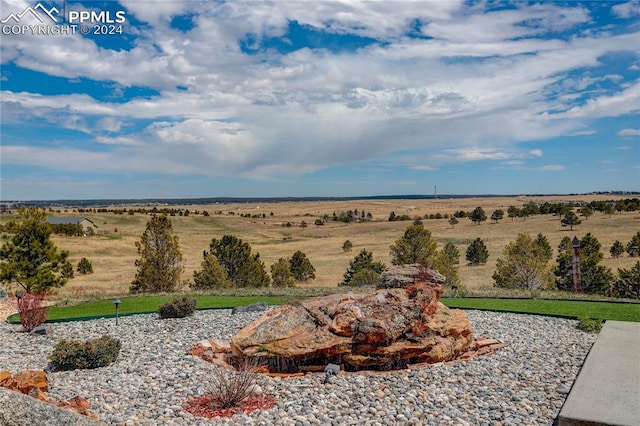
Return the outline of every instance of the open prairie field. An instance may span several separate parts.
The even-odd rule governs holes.
[[[545,234],[554,250],[564,236],[582,236],[590,231],[601,243],[605,258],[603,264],[615,271],[620,267],[629,268],[638,260],[625,256],[614,260],[609,254],[610,245],[617,239],[626,244],[640,227],[640,212],[626,212],[609,216],[597,212],[572,231],[561,226],[558,216],[534,216],[523,220],[506,218],[506,211],[509,206],[521,207],[526,202],[552,202],[619,198],[609,195],[587,195],[581,196],[517,197],[498,197],[426,200],[370,200],[219,204],[203,206],[183,206],[191,210],[208,211],[210,216],[195,215],[171,217],[174,229],[178,236],[185,260],[184,280],[191,280],[193,271],[199,268],[203,251],[207,250],[212,239],[231,233],[251,244],[253,252],[259,252],[267,268],[281,257],[288,258],[297,250],[304,251],[316,269],[316,279],[304,285],[313,286],[337,286],[351,259],[363,248],[373,252],[374,259],[390,264],[389,247],[412,221],[388,222],[389,212],[418,218],[430,213],[452,214],[459,210],[470,211],[481,205],[488,216],[497,208],[505,210],[505,218],[498,223],[487,221],[477,226],[464,217],[453,228],[446,219],[423,220],[424,225],[432,232],[440,248],[447,241],[455,242],[461,254],[460,279],[470,291],[492,288],[496,259],[501,256],[503,247],[522,232]],[[78,275],[59,291],[59,295],[113,295],[126,293],[135,273],[136,243],[144,229],[149,217],[143,214],[128,215],[75,213],[71,209],[55,214],[59,216],[86,216],[98,226],[99,235],[89,237],[53,237],[54,242],[61,248],[69,251],[73,266],[84,256],[93,263],[94,274]],[[355,209],[372,214],[373,220],[369,222],[345,224],[329,220],[324,226],[314,225],[315,220],[327,215]],[[477,237],[483,238],[490,254],[488,264],[480,266],[467,266],[464,257],[468,244]],[[344,253],[341,246],[348,238],[353,244],[353,251]],[[240,217],[247,214],[255,217]]]

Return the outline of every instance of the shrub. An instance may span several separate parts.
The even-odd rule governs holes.
[[[373,281],[373,274],[369,273],[362,273],[357,279],[357,285],[366,285],[365,282],[371,282],[371,284],[375,284],[381,273],[385,271],[386,269],[385,265],[380,262],[373,261],[373,254],[365,249],[363,249],[351,262],[344,275],[344,280],[338,285],[345,286],[349,286],[356,285],[356,283],[351,283],[351,281],[357,273],[363,270],[371,270],[375,275],[375,281]]]
[[[251,395],[256,385],[259,376],[257,363],[254,361],[249,361],[245,360],[240,366],[238,371],[230,371],[226,369],[217,367],[212,370],[211,380],[209,384],[209,390],[213,396],[212,408],[228,408],[237,406],[242,403],[245,399]]]
[[[117,339],[105,335],[97,339],[91,339],[84,342],[80,342],[73,339],[64,339],[57,342],[49,358],[55,370],[65,371],[79,369],[90,369],[102,367],[109,365],[117,359],[121,346],[121,342]]]
[[[626,250],[629,256],[634,257],[639,256],[640,254],[640,231],[638,231],[627,244],[626,246]]]
[[[229,288],[233,286],[225,268],[221,265],[213,254],[205,251],[203,255],[204,257],[202,262],[200,271],[194,271],[193,276],[193,282],[189,285],[194,289]]]
[[[6,298],[7,296],[7,292],[5,288],[1,285],[0,286],[0,300],[2,300]]]
[[[77,268],[77,272],[84,275],[84,274],[88,274],[93,273],[92,263],[86,258],[84,256],[78,263]]]
[[[612,285],[610,291],[610,295],[623,298],[640,299],[640,260],[630,269],[618,269],[618,275]]]
[[[285,258],[280,258],[277,262],[271,265],[271,269],[272,283],[273,287],[295,287],[295,282],[290,269],[289,263]]]
[[[161,305],[158,310],[161,319],[172,318],[183,318],[190,315],[194,313],[196,306],[196,300],[185,297],[180,298],[174,298],[172,302],[167,302]]]
[[[48,314],[48,306],[43,305],[44,295],[42,294],[35,296],[31,292],[17,298],[17,305],[22,326],[25,331],[29,332],[31,331],[45,322]]]
[[[602,319],[593,319],[585,317],[581,317],[583,318],[579,318],[578,329],[579,329],[585,332],[597,332],[601,330],[602,326]]]
[[[371,269],[363,269],[353,274],[350,280],[347,285],[357,287],[372,286],[377,284],[380,278],[381,274]]]

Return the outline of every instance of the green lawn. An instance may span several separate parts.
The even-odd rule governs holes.
[[[577,318],[593,318],[624,321],[640,322],[640,304],[584,301],[517,299],[483,298],[443,298],[442,302],[451,308],[474,309],[559,316]],[[69,306],[55,306],[50,309],[47,321],[60,321],[93,317],[114,316],[115,308],[112,298]],[[264,301],[271,305],[278,305],[295,298],[291,296],[231,296],[209,295],[197,295],[189,297],[197,299],[197,309],[218,308],[229,308],[246,305],[260,301]],[[156,312],[161,304],[173,299],[173,296],[138,296],[120,298],[119,311],[121,315]],[[17,314],[11,318],[12,322],[18,322]]]
[[[112,299],[95,301],[69,306],[54,306],[49,310],[47,321],[56,321],[92,317],[115,316],[115,306]],[[278,296],[261,297],[257,296],[214,296],[200,295],[191,297],[197,300],[197,309],[218,308],[229,308],[246,305],[260,301],[264,301],[271,305],[278,305],[290,299],[288,297]],[[175,296],[141,296],[137,297],[120,297],[119,314],[124,315],[136,313],[144,313],[157,312],[159,305],[172,300]]]
[[[475,309],[549,315],[578,318],[593,318],[609,320],[640,322],[640,304],[605,302],[553,300],[515,299],[469,298],[447,298],[441,300],[444,304],[452,308]]]

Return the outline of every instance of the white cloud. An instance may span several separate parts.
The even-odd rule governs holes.
[[[640,15],[640,0],[631,0],[631,1],[613,6],[612,9],[613,13],[618,16],[624,18],[629,18],[635,16]]]
[[[415,165],[408,167],[412,170],[419,171],[435,171],[439,170],[438,168],[428,165]]]
[[[535,169],[535,170],[544,172],[551,171],[560,171],[565,170],[565,166],[561,165],[546,165]]]
[[[623,137],[627,137],[640,136],[640,129],[635,129],[627,128],[621,130],[617,132],[617,135]]]
[[[605,80],[616,88],[621,76],[596,77],[578,70],[599,66],[604,54],[625,50],[639,53],[637,34],[581,33],[570,39],[548,38],[548,34],[588,24],[591,18],[586,8],[548,3],[533,5],[519,4],[511,10],[485,12],[483,2],[469,9],[463,1],[420,2],[154,2],[125,1],[129,13],[150,25],[138,29],[139,35],[131,51],[102,49],[83,37],[50,37],[44,50],[42,37],[3,37],[3,61],[14,61],[20,66],[67,78],[86,78],[126,87],[140,85],[160,91],[153,99],[135,99],[121,103],[100,101],[83,94],[46,96],[35,93],[2,91],[3,120],[46,117],[95,136],[95,142],[111,149],[98,161],[91,149],[66,151],[69,159],[63,162],[52,151],[49,164],[84,170],[88,160],[98,168],[138,171],[167,170],[171,173],[236,174],[261,177],[283,173],[300,174],[329,167],[375,160],[393,152],[421,149],[441,150],[434,160],[446,162],[501,161],[515,166],[532,157],[542,157],[542,150],[520,151],[517,146],[520,141],[542,140],[562,135],[585,135],[586,120],[637,112],[638,84],[604,93],[585,103],[576,105],[579,94]],[[258,45],[264,38],[284,36],[290,20],[325,31],[377,38],[380,42],[354,52],[302,49],[283,56],[272,50],[249,56],[240,51],[238,40],[252,32]],[[186,34],[171,29],[167,23],[175,16],[192,13],[196,26]],[[29,161],[30,147],[10,147],[5,161]],[[435,39],[414,39],[404,36],[416,19],[423,23],[421,31]],[[428,164],[405,163],[414,170],[436,170],[440,165],[430,159]],[[143,129],[132,124],[144,120],[152,122]],[[554,83],[559,96],[546,97]],[[188,87],[187,91],[174,90],[177,85]],[[44,157],[34,153],[33,164]]]
[[[558,116],[569,118],[585,117],[590,118],[615,117],[640,111],[640,103],[637,102],[640,97],[640,80],[620,92],[613,95],[594,98],[590,99],[583,105],[571,108],[565,113],[558,114]]]
[[[96,127],[100,130],[111,132],[116,132],[120,131],[122,127],[122,122],[112,117],[105,117],[99,120]]]

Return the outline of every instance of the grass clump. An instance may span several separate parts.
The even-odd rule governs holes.
[[[212,403],[211,408],[226,408],[237,407],[251,395],[256,387],[259,375],[258,371],[259,365],[253,360],[244,360],[240,365],[237,371],[232,371],[221,368],[216,368],[212,370],[212,374],[210,378],[209,389],[212,395]]]
[[[52,353],[49,357],[54,370],[63,371],[82,369],[90,369],[102,367],[109,365],[117,359],[121,346],[120,340],[105,335],[97,339],[92,339],[82,342],[72,339],[63,339],[57,342]]]
[[[600,319],[594,319],[586,317],[582,317],[578,319],[578,329],[579,329],[585,332],[598,332],[602,329],[602,325],[603,321]]]
[[[175,298],[171,301],[160,305],[158,309],[159,315],[161,319],[172,318],[183,318],[187,316],[191,315],[195,312],[197,301],[193,299],[186,297],[180,298]]]

